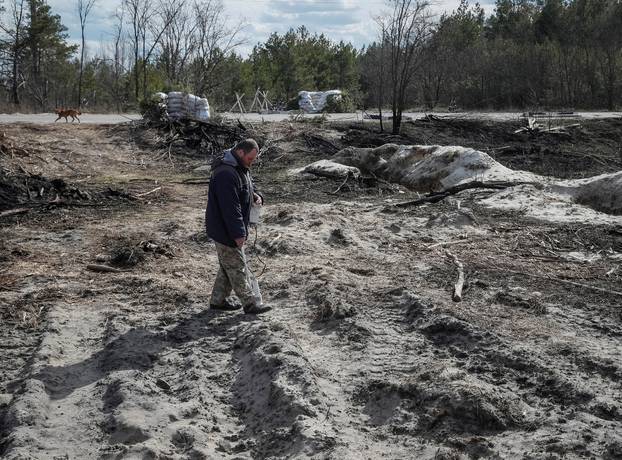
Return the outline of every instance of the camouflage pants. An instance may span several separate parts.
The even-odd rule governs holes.
[[[253,291],[253,283],[255,279],[248,266],[243,248],[234,248],[215,242],[220,267],[215,280],[210,303],[213,305],[222,305],[233,290],[241,302],[243,306],[257,305],[261,305],[259,290],[256,294]]]

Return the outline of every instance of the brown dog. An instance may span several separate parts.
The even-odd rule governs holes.
[[[72,123],[77,119],[80,124],[80,118],[79,120],[78,115],[82,115],[80,111],[75,109],[58,109],[58,108],[54,110],[58,117],[55,121],[55,122],[61,119],[61,118],[65,118],[67,124],[68,120],[68,118],[70,115],[72,119]]]

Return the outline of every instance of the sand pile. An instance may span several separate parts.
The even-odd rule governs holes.
[[[565,192],[574,198],[576,202],[605,213],[618,215],[622,214],[622,171],[614,174],[607,174],[585,179],[567,181],[558,185],[558,190]]]
[[[257,457],[264,458],[275,455],[311,457],[336,444],[337,435],[330,423],[327,423],[325,414],[329,410],[323,393],[318,384],[304,353],[278,324],[274,323],[270,326],[262,324],[253,324],[240,331],[235,346],[240,367],[235,384],[237,400],[236,408],[246,427],[243,438],[254,438],[252,449]]]
[[[509,187],[494,194],[482,201],[485,205],[496,208],[524,211],[528,215],[549,220],[562,221],[601,221],[605,223],[619,222],[618,218],[610,216],[622,214],[622,172],[597,176],[592,178],[562,181],[528,172],[507,168],[485,153],[474,149],[457,146],[408,146],[392,144],[386,144],[376,148],[363,148],[349,147],[338,152],[332,160],[323,160],[291,172],[298,173],[310,173],[318,176],[339,178],[372,175],[404,186],[414,191],[429,193],[442,191],[454,186],[474,181],[507,183]]]
[[[472,180],[525,182],[538,181],[538,176],[528,172],[511,170],[502,165],[483,152],[468,148],[456,146],[398,146],[394,144],[388,144],[377,148],[371,149],[348,148],[339,152],[334,159],[335,162],[359,168],[364,171],[370,172],[392,182],[401,184],[412,190],[423,192],[439,191],[458,184]]]

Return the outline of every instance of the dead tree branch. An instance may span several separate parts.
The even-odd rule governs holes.
[[[603,293],[616,295],[618,296],[622,296],[622,292],[590,285],[548,276],[541,275],[528,273],[514,270],[497,267],[492,267],[499,271],[520,275],[541,279],[555,281],[560,283],[567,284],[588,289]]]
[[[397,203],[391,206],[398,208],[416,206],[427,203],[436,203],[450,196],[469,189],[480,188],[501,190],[507,188],[520,185],[529,184],[533,184],[530,182],[508,182],[504,181],[492,182],[473,181],[465,183],[459,184],[439,192],[432,192],[419,199],[405,202]]]

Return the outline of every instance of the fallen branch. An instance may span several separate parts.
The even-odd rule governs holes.
[[[499,271],[536,278],[555,281],[558,282],[588,289],[609,294],[613,294],[618,296],[622,296],[622,292],[598,287],[563,279],[547,276],[534,274],[497,267],[491,267]]]
[[[157,191],[161,190],[161,186],[159,186],[154,189],[148,192],[143,193],[135,195],[137,197],[141,197],[149,195],[156,192]]]
[[[516,182],[498,181],[492,182],[472,181],[470,182],[462,183],[439,192],[432,192],[419,199],[410,201],[393,204],[392,207],[406,207],[415,206],[427,203],[436,203],[450,196],[469,189],[480,188],[493,189],[500,190],[515,186],[529,184],[533,184],[533,182]]]
[[[185,179],[181,181],[175,181],[172,183],[191,185],[200,185],[209,184],[211,180],[207,179],[200,179],[188,178],[190,179]]]
[[[457,257],[450,252],[446,250],[446,254],[454,263],[457,267],[458,271],[458,278],[455,284],[454,288],[454,292],[452,298],[454,302],[460,302],[462,299],[462,291],[465,279],[464,274],[464,269],[463,264],[459,261]]]
[[[66,167],[75,172],[78,172],[78,170],[69,164],[65,161],[63,161],[54,156],[51,156],[51,160],[52,159]]]
[[[24,214],[30,211],[29,210],[28,208],[16,208],[18,209],[13,209],[1,212],[0,217],[6,217],[16,215]]]
[[[345,186],[347,182],[350,178],[351,177],[351,173],[349,171],[348,173],[345,178],[345,179],[339,186],[335,191],[331,192],[331,194],[336,194],[341,190],[343,186]]]
[[[99,207],[103,205],[99,202],[95,203],[90,203],[72,202],[59,199],[58,200],[54,200],[38,204],[38,206],[46,206],[69,207]],[[130,199],[134,199],[133,197]]]
[[[336,145],[329,141],[315,134],[303,132],[301,135],[308,147],[313,148],[324,149],[327,153],[331,154],[335,153],[340,150]]]
[[[128,270],[123,270],[113,267],[106,265],[92,264],[88,264],[86,268],[91,271],[102,273],[119,273],[127,271]]]

